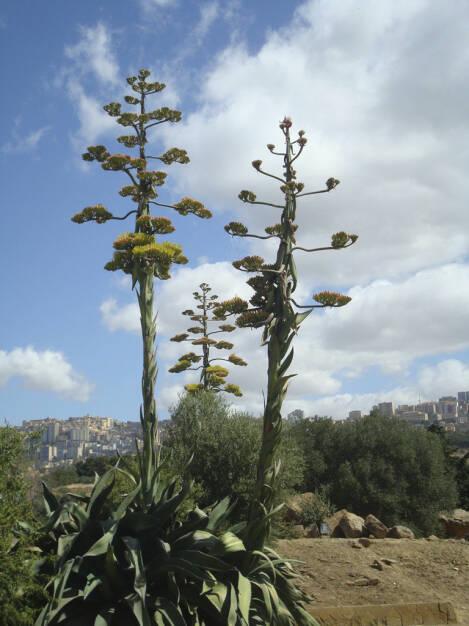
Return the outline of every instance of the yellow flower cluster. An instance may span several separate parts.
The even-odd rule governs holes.
[[[103,223],[112,218],[113,214],[106,210],[105,207],[100,204],[84,208],[81,212],[74,215],[70,220],[76,223],[83,223],[89,221],[95,221],[98,223]]]
[[[313,299],[324,306],[335,307],[341,307],[347,304],[351,301],[351,297],[340,294],[333,292],[325,291],[313,295]]]
[[[203,204],[189,197],[185,197],[179,202],[174,204],[173,206],[176,211],[182,215],[187,215],[191,213],[201,218],[209,218],[213,215],[209,210],[205,208]]]

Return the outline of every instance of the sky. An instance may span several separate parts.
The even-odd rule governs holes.
[[[279,174],[282,163],[267,152],[266,144],[283,145],[278,123],[286,114],[293,119],[293,132],[305,130],[308,142],[296,170],[308,189],[321,189],[330,176],[342,182],[332,193],[304,198],[297,210],[298,245],[309,248],[328,245],[332,233],[342,230],[360,235],[356,244],[347,250],[295,254],[299,272],[298,302],[310,303],[312,294],[325,289],[351,295],[352,301],[344,308],[313,312],[302,325],[295,341],[294,377],[284,404],[284,413],[301,408],[307,414],[345,418],[350,410],[368,411],[376,402],[414,403],[469,390],[469,82],[469,4],[464,0],[437,2],[430,0],[314,0],[282,2],[237,0],[156,0],[49,2],[17,1],[0,7],[0,67],[4,95],[0,102],[0,168],[3,193],[0,217],[0,417],[12,424],[48,416],[58,418],[88,414],[138,420],[142,354],[137,304],[127,277],[102,269],[112,255],[112,242],[122,231],[134,229],[131,223],[74,224],[69,219],[84,207],[100,203],[121,216],[133,207],[116,193],[124,183],[120,175],[80,160],[88,145],[105,144],[111,152],[123,151],[115,139],[122,131],[101,107],[130,93],[125,78],[146,67],[167,88],[154,99],[153,107],[168,106],[183,111],[181,123],[163,125],[152,135],[147,151],[156,155],[174,146],[188,150],[190,164],[170,166],[161,199],[172,203],[184,196],[195,197],[214,213],[211,221],[167,211],[177,230],[167,238],[181,244],[190,263],[173,268],[171,280],[156,282],[158,365],[157,408],[164,420],[187,382],[197,382],[193,372],[167,373],[187,346],[168,341],[188,327],[182,311],[195,305],[191,294],[205,281],[221,299],[251,296],[245,274],[232,268],[231,261],[255,253],[272,262],[275,251],[270,241],[231,239],[222,227],[230,221],[241,221],[256,233],[279,220],[274,208],[246,206],[236,198],[241,189],[250,189],[265,201],[282,201],[276,182],[253,171],[251,161],[261,158],[267,170]],[[241,385],[244,395],[232,403],[235,408],[260,415],[266,386],[267,349],[260,346],[260,331],[242,329],[226,337],[249,366],[232,368],[228,381]]]

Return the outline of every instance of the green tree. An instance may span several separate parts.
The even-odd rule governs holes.
[[[202,355],[191,352],[181,355],[175,365],[168,370],[173,373],[177,373],[189,370],[200,371],[200,383],[184,385],[187,392],[194,392],[200,390],[224,391],[233,394],[238,397],[243,396],[239,386],[232,384],[227,384],[225,379],[229,372],[226,368],[221,366],[219,362],[224,361],[237,366],[246,366],[247,362],[232,352],[227,358],[217,356],[210,358],[211,347],[218,350],[229,350],[233,349],[233,344],[225,340],[215,340],[210,336],[220,333],[232,333],[237,327],[227,324],[218,324],[215,330],[209,331],[214,322],[224,321],[224,316],[210,316],[210,312],[219,307],[218,296],[214,294],[208,296],[211,289],[207,283],[200,283],[200,292],[193,292],[194,299],[199,302],[196,307],[202,311],[196,313],[191,309],[185,310],[182,314],[187,316],[199,325],[188,328],[186,333],[178,334],[170,339],[175,342],[191,341],[192,345],[202,347]],[[202,334],[200,338],[194,339],[194,335]],[[202,365],[195,365],[201,361]]]
[[[275,263],[267,265],[260,256],[248,256],[232,263],[240,271],[258,274],[247,281],[256,293],[250,300],[251,307],[238,297],[222,303],[219,312],[225,314],[237,314],[236,324],[241,327],[263,328],[262,340],[268,351],[268,380],[261,450],[259,456],[256,485],[250,511],[250,540],[252,546],[262,547],[269,534],[270,522],[264,511],[271,511],[275,489],[275,478],[277,473],[275,455],[281,440],[282,420],[281,412],[289,381],[293,375],[287,373],[293,359],[294,350],[291,344],[303,320],[316,308],[344,306],[350,301],[350,297],[326,291],[313,295],[314,304],[299,305],[293,297],[298,281],[293,252],[297,251],[316,252],[322,250],[338,250],[351,246],[357,239],[357,235],[350,235],[342,231],[333,235],[330,246],[309,249],[296,245],[296,232],[299,226],[295,223],[297,200],[306,196],[327,193],[335,189],[340,182],[334,178],[327,179],[324,190],[304,192],[304,183],[298,182],[293,164],[300,156],[307,142],[304,131],[299,131],[297,139],[292,140],[289,133],[293,122],[287,117],[280,124],[285,146],[283,150],[277,151],[272,143],[267,146],[271,153],[280,157],[283,163],[283,174],[279,176],[263,171],[261,159],[253,161],[252,165],[256,171],[280,183],[282,205],[258,201],[255,194],[248,190],[242,190],[238,197],[244,202],[251,205],[264,205],[281,210],[280,222],[265,228],[266,235],[251,234],[245,225],[239,222],[231,222],[224,228],[230,235],[244,238],[251,237],[262,239],[278,238],[279,242]]]
[[[438,530],[438,515],[440,511],[454,508],[457,501],[457,492],[454,471],[447,465],[443,448],[437,436],[398,418],[373,414],[356,421],[339,424],[327,419],[305,420],[294,427],[298,441],[302,443],[307,467],[304,489],[311,491],[324,487],[333,504],[340,508],[345,508],[364,517],[371,512],[388,525],[403,523],[415,527],[418,531],[428,534]]]
[[[427,431],[436,435],[440,439],[448,470],[454,472],[458,491],[458,506],[464,509],[469,509],[469,451],[462,455],[457,455],[458,447],[454,443],[459,441],[454,438],[454,432],[451,438],[442,425],[436,424],[432,424],[427,429]],[[467,432],[465,436],[467,439]]]
[[[25,475],[28,464],[26,442],[23,436],[12,426],[0,426],[0,625],[5,626],[26,626],[31,624],[45,598],[40,582],[33,573],[33,554],[23,539],[18,537],[17,524],[20,520],[32,520],[32,507],[28,495],[30,487]]]
[[[172,454],[172,461],[178,470],[185,466],[192,455],[190,467],[191,475],[202,489],[199,501],[200,506],[207,506],[220,499],[227,493],[232,493],[237,501],[233,521],[245,519],[256,478],[256,462],[262,434],[262,421],[248,414],[230,410],[228,404],[224,398],[211,392],[200,391],[194,394],[185,394],[171,410],[171,421],[163,448]],[[281,469],[279,475],[279,491],[276,502],[277,505],[281,498],[301,486],[303,479],[303,460],[301,446],[291,435],[288,427],[280,447]]]

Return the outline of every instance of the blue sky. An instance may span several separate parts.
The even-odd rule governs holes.
[[[309,248],[328,244],[331,233],[341,230],[359,233],[359,242],[349,250],[296,257],[300,275],[298,299],[308,303],[312,293],[325,288],[350,294],[354,300],[345,308],[312,315],[300,329],[292,371],[300,373],[292,383],[284,410],[302,408],[308,413],[344,417],[352,408],[367,411],[376,401],[414,402],[469,389],[469,310],[468,109],[469,6],[462,0],[447,3],[413,0],[384,3],[373,0],[312,0],[303,2],[143,0],[67,3],[51,0],[46,4],[29,2],[7,3],[0,11],[1,71],[5,94],[0,103],[2,126],[0,149],[3,196],[0,236],[2,298],[0,308],[0,416],[11,422],[49,416],[58,418],[86,414],[138,419],[141,351],[136,305],[126,278],[102,269],[112,255],[112,242],[126,227],[119,223],[75,225],[69,218],[86,206],[101,203],[117,213],[125,213],[129,206],[116,193],[123,183],[118,176],[82,162],[80,156],[88,145],[105,143],[112,152],[121,151],[115,139],[120,129],[103,113],[101,106],[128,93],[125,77],[144,67],[168,87],[154,103],[181,109],[184,121],[156,132],[149,147],[155,155],[174,145],[189,150],[191,164],[170,166],[162,198],[173,201],[190,194],[213,211],[212,221],[169,214],[177,229],[171,239],[181,244],[191,263],[174,269],[172,280],[157,284],[159,369],[157,405],[162,418],[192,375],[166,373],[182,350],[168,338],[186,329],[181,311],[192,306],[192,292],[206,280],[222,298],[251,293],[230,262],[250,252],[272,257],[270,242],[250,246],[227,236],[222,226],[232,219],[244,221],[255,232],[278,220],[266,210],[250,210],[236,198],[240,189],[249,188],[265,199],[278,200],[276,187],[253,171],[249,163],[260,157],[273,171],[280,166],[269,157],[264,145],[282,141],[277,123],[286,114],[292,116],[295,130],[304,129],[309,141],[297,169],[300,178],[314,190],[332,175],[343,181],[334,193],[306,200],[298,212],[299,244]],[[260,414],[267,358],[255,332],[244,330],[231,336],[237,351],[250,365],[233,370],[231,378],[245,393],[235,406]]]

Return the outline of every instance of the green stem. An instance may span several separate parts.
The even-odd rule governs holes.
[[[276,472],[275,456],[280,443],[282,427],[282,418],[281,411],[284,397],[287,391],[288,379],[284,378],[287,368],[284,359],[288,357],[290,344],[296,329],[295,316],[289,299],[296,285],[292,255],[292,234],[291,225],[295,217],[296,208],[294,194],[288,191],[281,219],[282,235],[275,266],[279,273],[273,274],[274,294],[272,311],[274,318],[266,329],[268,349],[268,387],[263,419],[263,428],[262,441],[257,470],[257,476],[254,497],[250,508],[249,517],[250,522],[263,518],[273,505]],[[286,129],[285,172],[286,182],[293,179],[291,164],[292,152],[288,128]],[[266,523],[263,534],[257,535],[254,546],[261,550],[270,533],[270,523]]]

